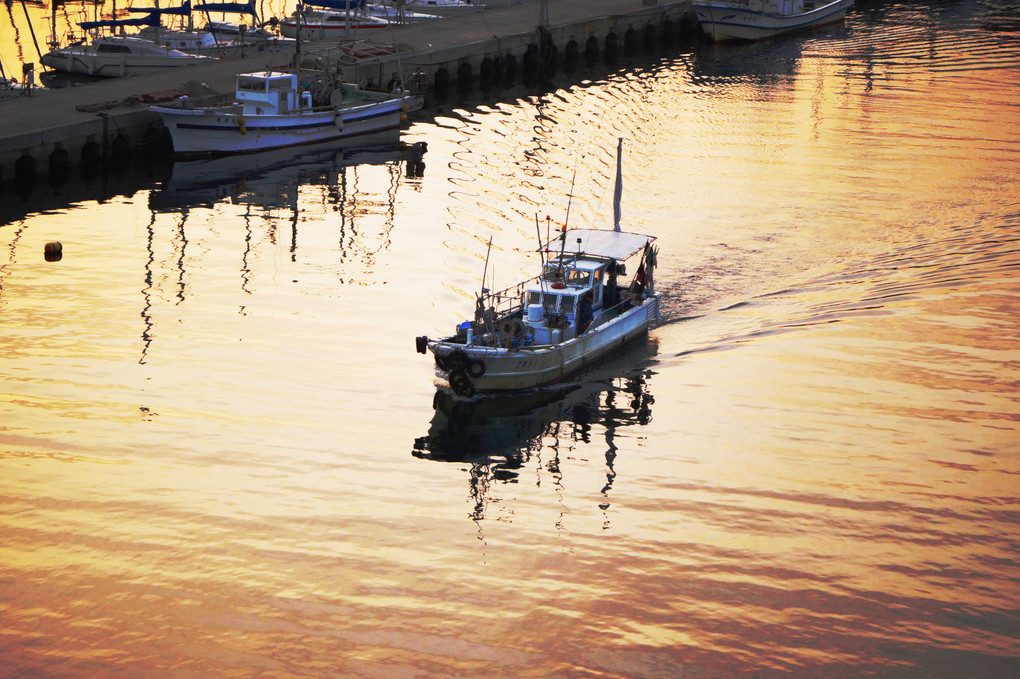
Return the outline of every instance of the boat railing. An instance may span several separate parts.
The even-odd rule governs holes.
[[[494,292],[486,290],[483,294],[482,301],[485,309],[493,309],[496,318],[504,318],[513,315],[518,312],[523,312],[523,297],[529,286],[533,283],[542,279],[541,273],[506,289]]]

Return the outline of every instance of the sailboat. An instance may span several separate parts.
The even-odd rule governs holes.
[[[623,232],[620,226],[620,201],[622,190],[622,138],[617,146],[617,170],[613,230],[563,228],[562,233],[539,249],[543,259],[540,274],[511,288],[494,293],[483,286],[477,297],[474,318],[458,324],[453,335],[434,340],[422,335],[416,338],[416,350],[423,354],[432,351],[438,376],[445,378],[456,395],[468,398],[480,392],[503,392],[533,388],[556,383],[646,333],[659,320],[660,294],[655,291],[653,274],[657,255],[654,236]],[[626,262],[639,255],[639,264],[631,281],[624,285],[619,279],[626,274]]]
[[[49,52],[40,58],[42,64],[56,71],[102,77],[120,77],[143,74],[162,69],[198,63],[210,57],[190,53],[138,36],[116,35],[103,35],[98,32],[103,28],[119,29],[125,27],[159,27],[162,14],[190,14],[190,0],[178,7],[152,8],[128,11],[143,11],[145,16],[128,19],[115,19],[80,22],[79,26],[84,30],[93,32],[93,38],[74,41],[60,48],[56,40],[55,11]]]

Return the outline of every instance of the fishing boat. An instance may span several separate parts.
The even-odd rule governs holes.
[[[752,41],[765,39],[781,34],[808,29],[844,20],[847,11],[854,5],[854,0],[693,0],[692,5],[703,31],[716,42],[732,40]]]
[[[271,71],[238,74],[234,100],[224,105],[190,107],[186,95],[178,100],[179,107],[151,106],[150,110],[160,115],[171,136],[175,154],[222,154],[245,153],[351,138],[398,127],[405,113],[422,108],[424,96],[410,93],[400,84],[392,91],[363,88],[353,83],[340,83],[335,86],[318,83],[314,90],[300,87],[297,74]]]
[[[543,261],[540,274],[504,291],[491,292],[484,287],[477,296],[474,318],[460,323],[453,334],[441,339],[415,338],[418,353],[432,352],[439,377],[445,378],[456,395],[469,398],[477,393],[522,390],[556,383],[644,334],[659,320],[660,296],[655,290],[653,273],[656,263],[655,237],[621,231],[620,214],[622,139],[617,148],[617,175],[614,205],[614,230],[564,228],[559,236],[539,248]],[[640,254],[639,266],[629,283],[620,281],[626,274],[626,263]]]

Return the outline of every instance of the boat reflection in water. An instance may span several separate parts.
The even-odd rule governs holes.
[[[616,357],[570,382],[511,394],[487,395],[470,398],[457,397],[446,385],[437,387],[433,402],[435,412],[427,434],[415,440],[412,454],[418,458],[470,465],[470,491],[474,506],[471,516],[473,520],[483,520],[495,483],[517,483],[522,469],[533,463],[557,475],[561,474],[560,450],[571,450],[574,458],[579,447],[603,447],[606,472],[604,483],[599,490],[604,497],[609,493],[615,478],[614,464],[618,451],[615,438],[620,427],[646,426],[651,420],[654,398],[649,389],[649,380],[654,373],[648,366],[657,349],[657,342],[651,337],[647,342],[632,343]]]
[[[154,211],[166,212],[198,206],[210,206],[225,200],[235,200],[244,196],[270,202],[266,207],[285,207],[294,200],[294,192],[286,189],[304,184],[335,184],[335,173],[347,167],[357,165],[406,163],[406,177],[419,180],[423,175],[426,146],[423,142],[407,144],[400,141],[399,130],[389,130],[351,140],[286,148],[255,153],[181,162],[174,161],[171,175],[161,188],[151,192],[149,208]]]

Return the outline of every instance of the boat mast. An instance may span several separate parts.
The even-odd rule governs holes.
[[[561,250],[559,259],[558,274],[562,280],[563,274],[563,261],[565,250],[565,242],[569,219],[571,205],[576,178],[577,166],[580,159],[580,153],[575,161],[575,165],[572,176],[570,191],[568,195],[568,202],[565,219],[561,232],[560,238],[561,242]]]
[[[622,148],[623,138],[618,138],[617,161],[617,166],[616,179],[614,193],[614,232],[621,232],[621,202],[623,186],[622,183]]]
[[[301,52],[300,48],[302,36],[302,18],[305,5],[299,3],[296,8],[295,14],[296,26],[295,50],[294,63],[294,73],[296,78],[300,79],[300,68]]]

